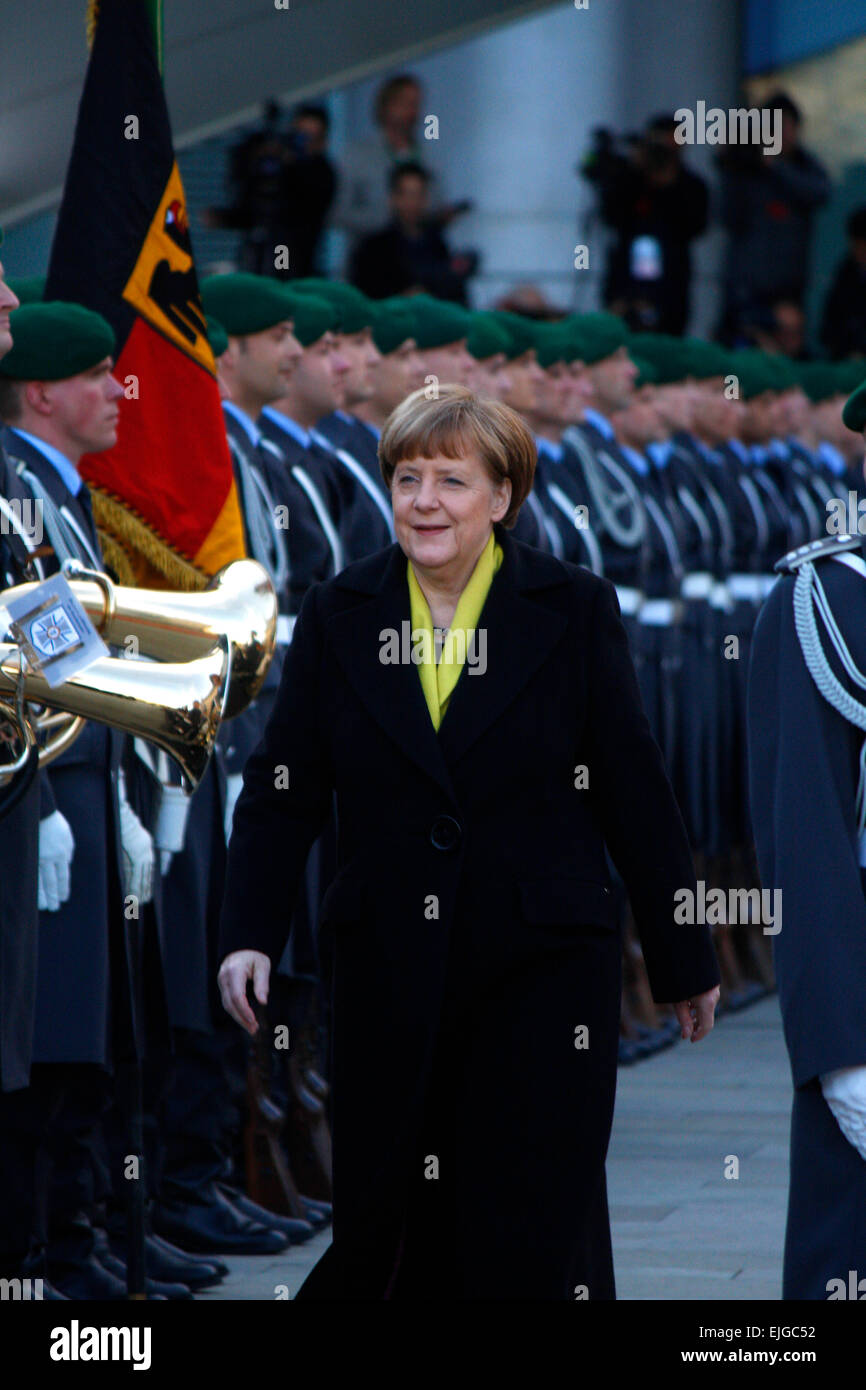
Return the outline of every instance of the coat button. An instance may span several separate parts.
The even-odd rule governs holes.
[[[462,833],[460,824],[451,816],[444,815],[439,817],[433,822],[430,832],[430,842],[436,848],[442,851],[451,851],[457,847]]]

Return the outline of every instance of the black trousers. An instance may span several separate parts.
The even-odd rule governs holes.
[[[106,1070],[93,1064],[35,1064],[31,1071],[31,1084],[26,1088],[0,1096],[0,1266],[14,1274],[24,1265],[46,1251],[50,1270],[52,1263],[72,1261],[89,1256],[93,1236],[87,1232],[90,1211],[106,1196],[105,1168],[99,1158],[99,1125],[111,1099],[112,1079]]]

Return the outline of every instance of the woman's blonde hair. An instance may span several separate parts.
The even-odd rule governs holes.
[[[439,387],[437,397],[427,398],[427,387],[420,388],[405,398],[390,415],[383,428],[378,448],[381,472],[390,491],[397,463],[418,458],[442,457],[457,459],[474,449],[494,483],[511,480],[511,501],[501,523],[507,529],[513,528],[522,504],[532,487],[537,458],[533,436],[522,418],[511,408],[496,400],[477,396],[467,388],[455,384]]]

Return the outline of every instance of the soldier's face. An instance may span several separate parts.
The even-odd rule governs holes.
[[[319,419],[344,405],[344,385],[348,364],[339,347],[334,334],[327,332],[323,336],[303,350],[293,385],[293,390],[303,401],[308,410]]]
[[[372,398],[374,390],[374,374],[381,355],[376,347],[369,330],[364,330],[359,333],[342,335],[339,340],[339,348],[340,354],[347,364],[343,386],[346,409],[351,410],[353,405]]]
[[[466,349],[465,339],[454,343],[424,350],[422,354],[425,376],[435,377],[439,385],[458,384],[473,388],[475,364],[473,359]]]
[[[245,397],[252,397],[265,403],[279,399],[284,393],[302,355],[301,345],[293,334],[291,321],[287,320],[269,329],[241,338],[230,338],[229,347],[221,360],[221,369],[224,379],[230,390],[234,378]]]
[[[374,392],[378,407],[389,414],[408,395],[423,382],[422,364],[414,339],[408,339],[396,349],[380,358],[374,372]]]
[[[637,367],[631,360],[625,347],[621,347],[614,353],[589,367],[588,372],[591,379],[597,407],[601,412],[606,414],[625,407],[628,403],[634,388],[634,383],[638,373]]]
[[[563,363],[558,363],[542,370],[536,390],[536,417],[541,423],[561,426],[570,422],[571,377],[568,367]]]
[[[510,361],[508,372],[510,387],[502,398],[503,402],[520,413],[533,415],[536,409],[539,388],[544,379],[543,369],[537,364],[534,349],[522,356]]]
[[[39,392],[45,411],[53,423],[52,433],[61,441],[60,446],[75,462],[84,453],[102,452],[112,447],[117,441],[120,399],[124,389],[112,374],[112,359],[107,357],[93,368],[63,381],[32,384]]]
[[[0,264],[0,357],[4,356],[12,347],[12,337],[9,318],[12,311],[19,306],[19,301],[13,292],[5,282],[5,274],[2,264]]]
[[[479,394],[499,400],[503,400],[506,393],[511,390],[511,382],[508,370],[508,363],[504,353],[498,353],[486,359],[475,359],[474,377],[475,381],[475,389]]]

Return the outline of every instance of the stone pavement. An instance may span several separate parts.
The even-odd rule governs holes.
[[[791,1085],[776,996],[719,1020],[711,1036],[697,1045],[681,1043],[619,1072],[616,1109],[607,1169],[618,1298],[630,1300],[777,1300],[780,1296],[788,1163],[787,1146]],[[231,1273],[221,1286],[200,1295],[206,1299],[273,1300],[282,1286],[291,1298],[330,1240],[326,1232],[280,1256],[228,1258]],[[733,1168],[737,1159],[739,1177],[725,1177]]]

